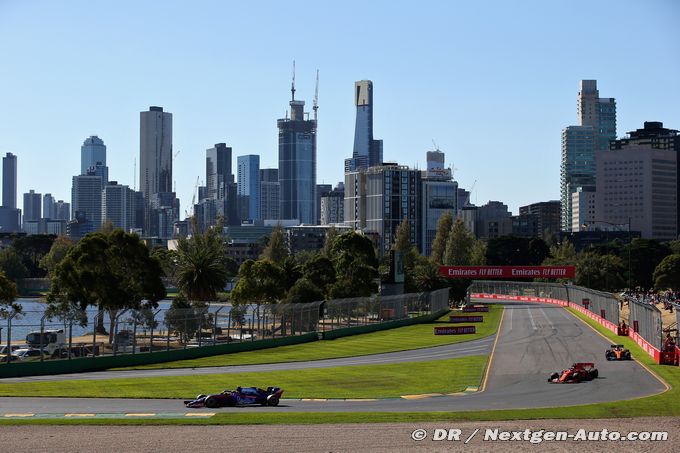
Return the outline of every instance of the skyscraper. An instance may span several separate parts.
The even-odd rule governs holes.
[[[17,208],[17,157],[11,153],[7,153],[3,160],[3,179],[2,183],[3,191],[2,195],[3,197],[3,201],[2,206],[5,207],[15,209]]]
[[[43,212],[42,217],[48,219],[56,219],[56,202],[54,198],[51,194],[48,193],[43,196]]]
[[[560,174],[561,206],[561,227],[563,231],[572,231],[572,196],[581,186],[586,191],[596,190],[596,179],[595,164],[596,154],[609,150],[609,141],[616,139],[616,102],[614,98],[600,98],[596,80],[581,80],[577,106],[578,126],[569,126],[562,131],[562,154]]]
[[[77,218],[76,213],[80,213],[81,217],[91,223],[95,231],[99,229],[102,219],[102,198],[101,177],[93,175],[81,175],[73,177],[72,190],[72,201],[71,206],[73,210],[72,215],[73,220]]]
[[[145,228],[148,234],[150,223],[150,212],[149,207],[152,196],[161,193],[172,193],[172,113],[164,112],[162,107],[151,106],[148,111],[140,112],[140,191],[142,192],[145,206]],[[77,209],[74,205],[73,209]]]
[[[595,145],[596,139],[594,130],[592,126],[569,126],[562,131],[561,168],[560,172],[561,210],[561,231],[572,231],[572,195],[581,187],[591,190],[595,187],[596,172],[595,155]]]
[[[36,221],[41,218],[42,204],[42,195],[39,193],[35,193],[34,189],[23,195],[23,206],[24,222],[29,221]]]
[[[226,189],[227,185],[234,182],[234,176],[232,172],[232,147],[227,147],[225,143],[218,143],[212,148],[206,150],[206,176],[207,198],[222,200],[226,198]]]
[[[106,166],[106,147],[103,141],[97,136],[91,136],[86,139],[81,147],[81,175],[85,175],[90,167],[94,167],[98,161],[104,166]]]
[[[279,179],[280,187],[279,212],[281,220],[296,220],[301,223],[312,225],[316,223],[316,138],[317,124],[316,120],[304,120],[304,101],[295,101],[294,96],[294,86],[291,91],[293,95],[290,104],[290,118],[278,119],[277,124],[279,131]]]
[[[260,169],[260,217],[264,220],[279,220],[279,192],[278,169],[274,168]]]
[[[259,155],[245,155],[237,157],[237,167],[238,187],[237,194],[241,196],[248,196],[248,218],[251,220],[257,220],[261,218],[260,209],[260,182]]]
[[[120,228],[127,232],[134,227],[135,205],[135,192],[126,185],[120,185],[115,181],[107,182],[102,193],[102,222],[110,221],[115,228]]]
[[[373,88],[372,81],[367,80],[355,82],[355,97],[356,115],[355,132],[353,154],[351,158],[345,160],[345,172],[351,172],[382,164],[383,158],[383,145],[382,140],[373,140]]]

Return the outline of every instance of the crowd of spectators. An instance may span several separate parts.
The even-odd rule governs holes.
[[[680,305],[680,292],[669,290],[661,292],[650,291],[627,291],[621,294],[621,307],[623,307],[624,302],[628,305],[631,299],[639,303],[654,305],[670,312],[673,313],[675,304],[676,307]]]

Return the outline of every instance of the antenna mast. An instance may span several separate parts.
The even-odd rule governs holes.
[[[318,96],[319,76],[319,72],[318,68],[316,74],[316,78],[315,93],[313,103],[314,119],[315,123],[317,121],[318,101]]]
[[[291,91],[292,99],[290,100],[294,101],[295,87],[295,60],[293,60],[293,69],[292,78]]]

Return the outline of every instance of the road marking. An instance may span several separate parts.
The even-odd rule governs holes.
[[[404,395],[400,397],[403,399],[413,400],[416,399],[421,399],[428,398],[436,396],[444,396],[443,394],[439,393],[431,393],[429,394],[408,395]]]
[[[329,400],[325,398],[306,398],[308,399],[303,398],[299,401],[312,402],[325,402]]]
[[[486,386],[492,364],[494,355],[496,348],[497,343],[502,331],[503,321],[505,313],[505,307],[503,307],[499,324],[496,335],[489,358],[487,364],[480,392],[483,392],[486,388]]]
[[[187,417],[210,417],[216,415],[216,413],[185,413],[187,414],[183,414]]]
[[[63,415],[66,417],[94,417],[97,415],[93,413],[68,413]]]
[[[532,311],[530,307],[526,309],[529,315],[529,317],[533,330],[537,330],[537,328],[532,315],[531,311]]]
[[[126,413],[125,416],[128,417],[152,417],[156,416],[156,413]]]
[[[8,413],[4,414],[4,417],[32,417],[36,414],[32,413]]]
[[[513,316],[514,310],[511,309],[509,312],[509,330],[512,331],[513,321]]]
[[[475,386],[469,386],[463,391],[466,392],[477,392],[479,389],[479,387]]]
[[[544,310],[544,307],[540,307],[540,311],[543,316],[546,320],[548,324],[552,330],[555,330],[555,326],[553,324],[550,320],[547,314]]]
[[[370,402],[379,401],[376,399],[346,399],[343,401],[350,402]]]

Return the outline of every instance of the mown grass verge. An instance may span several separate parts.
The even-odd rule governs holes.
[[[420,324],[341,338],[260,350],[256,352],[243,352],[186,360],[139,366],[120,368],[115,370],[134,369],[189,368],[293,362],[349,357],[424,348],[479,339],[494,334],[497,330],[503,309],[502,305],[490,305],[490,311],[486,313],[473,313],[484,317],[484,323],[475,323],[478,333],[465,335],[433,335],[433,325],[441,326],[450,325],[448,313],[432,323]]]
[[[274,385],[285,389],[284,398],[392,398],[408,394],[431,393],[450,393],[464,390],[468,386],[479,386],[487,356],[471,356],[462,358],[406,363],[348,366],[328,368],[313,368],[300,370],[198,375],[145,378],[93,380],[73,380],[50,382],[36,382],[0,384],[0,396],[65,397],[122,398],[192,398],[199,393],[212,393],[241,386],[256,386],[265,388]]]

